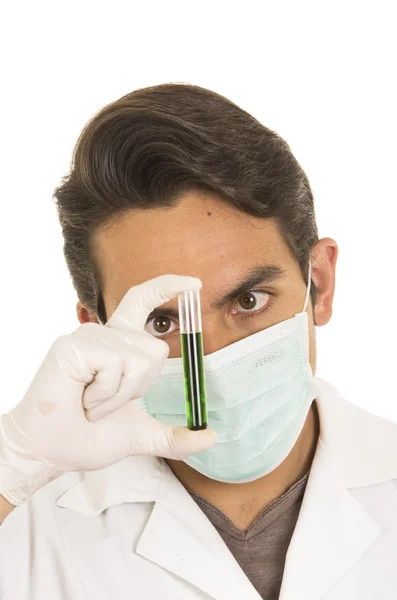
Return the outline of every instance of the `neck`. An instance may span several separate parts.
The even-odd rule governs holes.
[[[232,521],[235,526],[241,529],[247,529],[263,509],[286,492],[293,485],[303,477],[310,469],[315,454],[320,428],[317,407],[314,400],[310,409],[301,433],[291,452],[279,467],[267,475],[252,482],[241,484],[232,484],[215,481],[204,476],[182,461],[166,459],[167,463],[176,476],[187,489],[203,497],[215,506]]]

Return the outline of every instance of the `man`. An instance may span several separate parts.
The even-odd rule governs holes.
[[[397,598],[397,425],[364,411],[343,399],[333,386],[316,378],[315,326],[323,326],[331,319],[338,244],[331,238],[318,239],[310,183],[284,140],[227,99],[200,87],[168,84],[135,91],[104,108],[85,128],[77,143],[72,170],[55,192],[65,242],[64,253],[78,296],[79,330],[56,340],[22,401],[0,420],[0,507],[4,520],[0,530],[0,597],[5,600],[41,598],[83,599],[134,598],[327,600]],[[206,355],[209,427],[201,432],[185,429],[180,341],[176,296],[181,290],[201,288],[204,351]]]

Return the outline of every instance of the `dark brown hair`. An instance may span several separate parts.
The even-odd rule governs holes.
[[[253,216],[274,219],[287,244],[297,259],[306,283],[310,250],[318,240],[312,192],[306,175],[285,140],[227,98],[202,87],[180,83],[171,83],[136,90],[107,105],[87,123],[76,143],[70,171],[55,190],[54,195],[64,239],[64,255],[77,294],[82,303],[104,323],[107,319],[102,293],[103,281],[100,257],[95,251],[93,236],[98,229],[111,223],[129,210],[171,206],[186,192],[201,191],[213,193],[238,209]],[[313,302],[317,291],[314,286],[312,293]]]

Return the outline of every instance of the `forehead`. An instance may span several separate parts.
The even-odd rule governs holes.
[[[116,222],[96,233],[95,246],[104,276],[104,294],[120,298],[132,286],[166,273],[199,277],[207,287],[220,281],[233,283],[237,276],[244,275],[251,265],[264,264],[276,264],[286,267],[292,260],[291,254],[276,225],[272,220],[256,218],[239,211],[225,202],[215,197],[198,193],[189,193],[173,207],[135,210],[125,214]]]

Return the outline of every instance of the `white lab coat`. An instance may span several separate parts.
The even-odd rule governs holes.
[[[163,460],[147,456],[129,458],[96,472],[66,474],[41,489],[24,505],[14,510],[0,528],[0,596],[1,600],[192,600],[259,600],[259,596],[213,526]],[[320,437],[297,524],[287,554],[280,600],[397,600],[397,425],[367,412],[343,399],[332,386],[320,380],[321,392],[317,400],[320,419]]]

